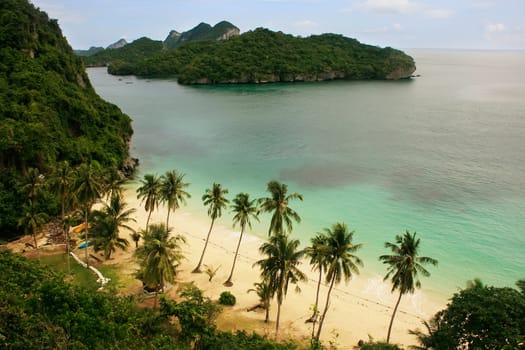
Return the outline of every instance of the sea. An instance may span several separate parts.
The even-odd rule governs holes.
[[[300,192],[305,200],[288,203],[303,218],[291,232],[305,247],[315,234],[337,222],[345,222],[354,233],[354,243],[364,243],[358,254],[364,262],[363,272],[370,276],[384,276],[386,268],[377,257],[390,252],[383,246],[408,230],[421,239],[419,254],[437,259],[440,264],[428,268],[432,276],[420,279],[424,289],[444,300],[465,286],[468,280],[478,278],[488,285],[512,287],[518,279],[525,279],[525,51],[477,51],[414,49],[405,51],[415,59],[417,70],[414,78],[398,81],[344,81],[247,85],[187,86],[178,85],[175,76],[160,79],[108,75],[105,68],[88,68],[90,80],[99,95],[118,106],[132,118],[134,132],[130,154],[140,159],[139,177],[146,173],[161,174],[172,168],[184,173],[192,197],[186,209],[206,220],[207,210],[200,201],[204,190],[216,182],[229,189],[229,198],[246,191],[252,198],[265,197],[267,181],[278,180],[288,185],[289,192]],[[266,238],[270,215],[261,213],[260,222],[253,227],[252,234]],[[231,223],[232,215],[228,209],[219,220],[225,225]]]

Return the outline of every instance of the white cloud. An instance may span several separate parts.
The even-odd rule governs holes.
[[[293,23],[293,26],[295,30],[303,34],[310,34],[317,31],[320,25],[316,22],[307,19],[305,20],[297,21]]]
[[[506,30],[506,26],[502,23],[490,23],[486,25],[485,29],[487,33],[489,33],[502,32]]]
[[[402,14],[410,12],[415,7],[413,1],[407,0],[366,0],[357,6],[373,12],[384,13]]]
[[[401,30],[402,28],[401,24],[399,23],[394,23],[393,26],[394,29],[397,30]]]

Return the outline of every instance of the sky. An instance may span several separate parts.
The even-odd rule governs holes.
[[[157,40],[164,40],[171,30],[186,31],[203,22],[213,25],[223,20],[229,21],[244,32],[261,27],[298,36],[308,36],[312,34],[335,33],[354,38],[364,43],[383,47],[388,46],[401,49],[422,48],[525,50],[525,0],[185,0],[30,0],[34,5],[47,13],[52,18],[57,19],[64,34],[74,49],[86,49],[92,46],[106,47],[122,37],[129,42],[144,36]]]

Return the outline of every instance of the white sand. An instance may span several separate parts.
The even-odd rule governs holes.
[[[264,240],[249,233],[244,235],[233,279],[234,285],[228,288],[223,285],[229,274],[239,236],[239,228],[233,229],[228,218],[217,218],[208,246],[203,264],[216,268],[220,267],[212,282],[208,282],[208,275],[190,273],[198,262],[210,224],[206,217],[207,209],[203,206],[202,210],[203,216],[199,217],[181,208],[171,215],[170,219],[173,232],[184,235],[187,241],[182,250],[186,258],[179,267],[177,282],[193,282],[212,299],[217,300],[221,292],[228,290],[236,296],[238,302],[232,309],[225,311],[234,314],[233,329],[245,329],[246,320],[253,320],[250,330],[255,328],[259,333],[272,335],[276,313],[276,302],[272,301],[270,317],[272,322],[269,326],[264,323],[264,311],[248,312],[245,310],[259,301],[255,293],[247,293],[248,289],[253,288],[253,283],[260,281],[259,269],[251,265],[260,258],[258,249]],[[325,342],[334,341],[340,349],[352,349],[360,339],[367,341],[370,335],[375,340],[385,339],[391,314],[397,295],[390,295],[390,285],[382,283],[382,276],[369,276],[361,275],[346,284],[343,282],[335,288],[332,294],[331,303],[325,322],[321,339]],[[311,315],[317,284],[317,272],[312,271],[306,260],[301,268],[307,274],[310,281],[300,284],[301,292],[296,294],[292,285],[282,306],[280,339],[286,339],[290,336],[297,338],[307,339],[311,333],[311,324],[306,324],[305,320]],[[424,293],[418,291],[413,295],[403,296],[392,330],[391,342],[406,345],[416,344],[415,338],[408,334],[408,330],[422,327],[421,320],[426,319],[445,306],[445,301],[430,300]],[[126,191],[126,201],[130,207],[138,208],[136,214],[137,222],[134,226],[138,229],[145,227],[147,213],[136,198],[134,188]],[[114,256],[113,263],[125,261],[129,262],[127,272],[131,273],[136,267],[131,256],[135,244],[130,240],[130,249],[126,252],[117,252]],[[162,207],[152,214],[150,223],[165,223],[166,209]],[[327,286],[322,286],[320,298],[320,309],[324,308]]]

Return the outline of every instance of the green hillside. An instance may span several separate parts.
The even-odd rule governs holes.
[[[94,91],[79,57],[75,55],[61,32],[56,20],[51,19],[27,1],[15,0],[3,0],[0,4],[0,79],[0,238],[16,233],[20,210],[24,200],[20,194],[21,180],[27,173],[29,168],[37,168],[45,176],[59,161],[68,160],[71,165],[95,161],[104,168],[117,168],[128,159],[128,144],[132,135],[131,120],[114,105],[104,101]]]

